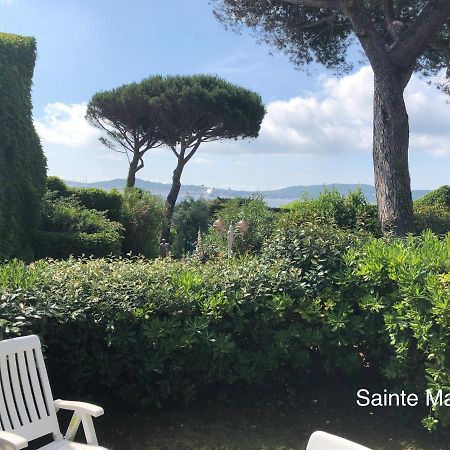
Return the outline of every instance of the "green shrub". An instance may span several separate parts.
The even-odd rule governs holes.
[[[443,390],[444,397],[450,393],[450,355],[448,345],[450,341],[450,233],[441,240],[430,232],[426,232],[422,236],[399,239],[374,240],[365,245],[362,250],[352,250],[347,254],[346,262],[349,267],[353,267],[353,273],[356,278],[352,280],[347,295],[356,296],[361,308],[369,313],[366,323],[366,331],[373,330],[368,336],[368,341],[372,343],[368,348],[373,360],[377,360],[384,375],[399,388],[416,392],[424,392],[427,387],[435,396],[439,389]],[[433,428],[439,418],[444,425],[450,424],[449,408],[442,407],[432,407],[430,416],[423,421],[428,428]],[[384,340],[388,345],[385,349],[382,344]]]
[[[418,205],[414,204],[414,212],[415,228],[418,233],[428,229],[438,234],[444,235],[450,231],[450,208],[439,204],[435,205],[418,204]]]
[[[118,222],[122,222],[123,219],[122,214],[122,194],[117,190],[107,191],[103,189],[93,188],[73,188],[65,184],[63,180],[57,177],[53,176],[47,178],[47,191],[53,192],[55,196],[64,198],[71,197],[77,200],[80,205],[88,209],[93,209],[101,212],[105,212],[107,219]]]
[[[358,242],[357,236],[339,229],[335,226],[312,223],[299,223],[284,220],[277,228],[271,237],[265,241],[261,256],[265,261],[275,261],[279,259],[285,259],[293,266],[302,270],[302,279],[308,289],[315,293],[326,285],[330,286],[335,282],[334,275],[343,267],[342,258],[346,251]]]
[[[37,258],[51,257],[56,258],[64,258],[69,256],[90,255],[98,257],[110,255],[121,255],[122,234],[123,228],[119,223],[110,221],[105,217],[105,213],[85,208],[78,203],[73,197],[55,197],[54,193],[48,191],[45,196],[43,207],[41,229],[37,236],[35,245]]]
[[[32,240],[39,223],[41,201],[45,187],[46,161],[36,132],[33,125],[32,115],[31,88],[36,54],[35,39],[28,37],[0,33],[0,198],[0,259],[14,257],[29,259],[33,258]]]
[[[222,200],[222,206],[218,207],[214,217],[216,219],[222,219],[225,225],[222,233],[218,233],[211,226],[207,236],[203,238],[201,253],[209,257],[226,253],[227,245],[226,235],[230,225],[234,227],[241,220],[245,220],[249,227],[247,232],[243,233],[236,231],[234,240],[233,251],[237,254],[255,253],[259,252],[265,239],[270,236],[275,226],[277,215],[272,211],[268,207],[264,200],[260,197],[252,198],[239,198]]]
[[[44,258],[49,257],[57,259],[63,259],[71,256],[79,256],[86,255],[94,257],[102,257],[110,255],[121,255],[121,235],[116,231],[91,233],[77,232],[52,232],[38,231],[35,245],[37,258]]]
[[[438,234],[447,234],[450,230],[450,186],[443,186],[427,194],[414,202],[414,214],[416,231],[420,233],[422,231],[428,229]]]
[[[121,229],[120,225],[107,219],[105,213],[92,209],[88,209],[82,205],[73,198],[66,198],[54,197],[51,193],[47,193],[44,199],[44,203],[42,213],[42,228],[44,231],[59,232],[82,232],[91,234],[103,231],[116,231]]]
[[[53,193],[57,197],[69,197],[72,195],[72,191],[70,187],[60,178],[55,176],[48,176],[46,183],[46,190]]]
[[[342,229],[357,230],[364,230],[375,235],[380,235],[376,206],[369,203],[360,189],[354,191],[345,196],[340,193],[335,188],[321,193],[316,200],[306,195],[299,200],[297,200],[284,207],[289,211],[290,216],[290,220],[300,223],[307,222],[316,222],[326,224],[333,224]]]
[[[323,328],[325,305],[318,300],[305,294],[301,280],[301,271],[281,262],[267,264],[254,259],[244,261],[214,262],[198,265],[192,262],[149,261],[132,259],[120,260],[69,260],[30,266],[29,272],[39,271],[38,278],[27,273],[28,288],[16,290],[17,284],[3,280],[1,309],[0,338],[19,334],[38,333],[44,341],[52,383],[58,396],[76,387],[85,395],[98,395],[102,392],[114,392],[115,398],[135,408],[139,405],[158,405],[180,400],[190,401],[213,385],[253,385],[296,377],[316,370],[322,366],[335,367],[334,361],[340,358],[347,363],[341,365],[348,368],[356,352],[352,345],[341,344],[340,352],[328,352],[329,362],[318,362],[317,357],[324,342],[330,342],[334,318]]]
[[[38,268],[42,265],[44,268],[44,261],[38,262],[32,265],[29,265],[17,259],[13,259],[6,264],[0,265],[0,291],[2,288],[19,289],[27,289],[32,286],[34,286],[39,279],[39,272]]]
[[[212,260],[200,265],[194,258],[183,261],[135,259],[71,259],[64,261],[39,261],[28,266],[15,262],[4,265],[0,271],[0,338],[38,332],[44,341],[51,376],[57,395],[64,395],[76,386],[84,396],[106,395],[133,407],[165,404],[176,401],[189,401],[215,386],[250,386],[272,383],[288,384],[292,381],[327,374],[331,378],[344,370],[350,378],[360,367],[369,367],[383,376],[383,384],[418,393],[428,387],[434,392],[442,388],[445,394],[449,392],[450,276],[450,234],[441,240],[430,232],[418,237],[360,240],[359,236],[334,229],[322,230],[315,223],[291,238],[264,244],[261,256],[226,260]],[[444,426],[449,422],[448,408],[436,408],[424,422],[430,428],[439,420]]]
[[[123,208],[125,231],[125,238],[123,244],[123,249],[124,253],[132,253],[136,255],[143,255],[149,258],[153,258],[159,255],[159,245],[161,234],[165,221],[165,206],[163,200],[157,196],[136,188],[130,188],[125,191],[123,199]]]
[[[0,286],[4,301],[0,314],[7,318],[0,329],[4,336],[36,332],[44,339],[52,375],[57,373],[55,387],[61,395],[69,387],[78,386],[84,395],[115,391],[117,399],[135,407],[136,402],[146,405],[158,405],[180,400],[189,401],[214,385],[255,385],[272,382],[286,383],[290,379],[322,371],[353,370],[361,366],[358,343],[362,335],[351,326],[361,320],[348,303],[337,301],[326,282],[320,288],[312,287],[310,274],[285,259],[246,258],[241,260],[213,260],[201,265],[193,260],[174,262],[170,260],[116,259],[49,261],[31,265],[25,274],[14,277],[14,270],[6,271]],[[20,277],[27,281],[27,289],[17,290],[17,281]],[[72,358],[65,357],[69,348],[78,348]],[[325,272],[318,277],[327,278]]]
[[[432,191],[420,198],[413,203],[418,206],[438,206],[446,208],[450,210],[450,185],[444,185],[439,188]]]
[[[196,200],[189,198],[176,205],[172,218],[172,224],[173,236],[171,248],[173,255],[178,258],[184,255],[191,253],[195,250],[199,229],[201,233],[207,232],[210,213],[209,203],[203,199]]]
[[[72,188],[71,191],[72,195],[80,204],[86,208],[104,212],[107,218],[112,221],[121,222],[123,221],[122,205],[123,201],[123,196],[119,191],[114,189],[110,191],[96,188]]]

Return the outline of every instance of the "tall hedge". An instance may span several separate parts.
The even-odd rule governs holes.
[[[46,179],[46,160],[42,150],[38,136],[33,126],[31,94],[32,80],[36,56],[36,47],[34,38],[0,33],[0,259],[13,257],[28,258],[32,256],[32,238],[40,217],[40,206]]]

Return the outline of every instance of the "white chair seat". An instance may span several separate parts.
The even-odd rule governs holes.
[[[47,435],[51,433],[55,441],[44,446],[39,450],[108,450],[99,446],[92,418],[104,414],[103,408],[84,402],[64,400],[54,400],[52,394],[44,361],[40,342],[38,336],[27,336],[5,340],[0,340],[0,449],[19,450],[27,447],[29,442]],[[56,413],[60,410],[74,411],[65,436],[61,432]],[[83,444],[72,442],[81,423],[83,427],[87,444]]]
[[[56,441],[44,446],[38,450],[107,450],[106,448],[98,446],[90,445],[79,443],[67,441]]]
[[[306,450],[370,450],[369,448],[343,438],[321,431],[315,431],[311,436],[308,443]]]

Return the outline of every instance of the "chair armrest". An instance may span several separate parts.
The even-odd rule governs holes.
[[[24,448],[28,446],[28,441],[24,438],[23,437],[13,433],[2,431],[0,431],[0,446],[5,446],[13,448],[15,450],[19,450]]]
[[[104,410],[99,406],[83,402],[62,400],[58,399],[54,401],[54,405],[57,410],[59,409],[68,410],[74,411],[80,413],[87,414],[91,416],[96,417],[100,416],[104,414]]]

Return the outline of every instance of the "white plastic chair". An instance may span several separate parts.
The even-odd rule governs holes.
[[[97,417],[105,413],[101,407],[86,403],[53,399],[39,339],[36,335],[0,341],[0,450],[19,450],[28,446],[28,442],[49,434],[53,435],[54,442],[41,447],[41,450],[106,450],[98,445],[92,417]],[[65,436],[61,434],[56,414],[59,409],[69,410],[74,412]],[[83,444],[72,442],[81,422],[83,426],[87,444]]]
[[[370,450],[370,449],[361,445],[340,437],[321,431],[315,431],[311,436],[308,442],[307,449],[305,450]]]

